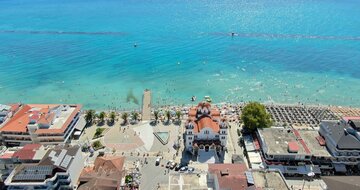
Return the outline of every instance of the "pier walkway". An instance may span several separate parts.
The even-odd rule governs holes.
[[[143,121],[147,121],[151,120],[151,91],[147,89],[144,92],[143,96],[142,109],[142,119]]]

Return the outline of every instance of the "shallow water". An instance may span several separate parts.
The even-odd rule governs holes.
[[[142,91],[146,88],[153,90],[153,105],[190,103],[190,97],[194,95],[200,98],[209,94],[214,102],[255,100],[265,102],[269,101],[287,103],[303,102],[313,104],[328,104],[360,106],[360,5],[360,1],[350,0],[339,1],[331,0],[316,1],[304,0],[237,0],[207,1],[203,0],[175,1],[155,0],[91,1],[77,0],[73,1],[17,0],[2,0],[0,4],[0,103],[18,102],[35,103],[82,103],[87,108],[106,109],[115,107],[119,109],[130,108],[140,108],[136,101],[141,102]],[[232,38],[231,32],[236,33]]]

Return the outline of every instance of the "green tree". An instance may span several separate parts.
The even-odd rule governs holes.
[[[128,119],[129,115],[127,112],[123,112],[125,113],[122,113],[121,117],[123,120],[124,124],[127,124],[128,123]]]
[[[101,136],[101,135],[105,129],[103,128],[97,128],[95,133],[94,136],[96,138],[100,136]]]
[[[165,113],[166,119],[167,117],[167,122],[169,122],[171,117],[171,114],[169,110],[166,110]]]
[[[139,117],[139,113],[134,111],[134,112],[131,113],[132,121],[133,119],[136,123],[138,121]]]
[[[180,120],[181,116],[182,116],[182,112],[178,110],[178,112],[177,110],[175,114],[177,119]]]
[[[159,111],[155,110],[153,114],[154,114],[155,121],[157,124],[159,117]]]
[[[98,149],[102,147],[103,146],[100,141],[95,141],[95,143],[94,141],[92,145],[93,147],[93,148],[97,150]]]
[[[85,119],[87,124],[92,124],[93,120],[95,117],[95,110],[87,110],[86,112]]]
[[[265,106],[257,102],[249,102],[244,108],[242,112],[241,119],[244,123],[245,128],[252,132],[256,130],[258,128],[264,128],[269,127],[273,124],[272,123],[270,115],[266,111]]]
[[[111,123],[114,123],[116,118],[116,115],[114,111],[112,111],[109,116],[109,117],[111,121]]]
[[[103,123],[105,119],[106,115],[106,113],[102,111],[101,113],[100,111],[100,115],[99,113],[98,117],[100,121],[100,123]]]

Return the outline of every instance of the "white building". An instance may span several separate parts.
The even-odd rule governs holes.
[[[21,106],[18,111],[10,117],[0,130],[1,138],[4,145],[11,146],[21,146],[27,144],[35,143],[47,145],[51,144],[55,145],[67,142],[73,134],[75,128],[83,128],[85,125],[85,121],[80,112],[81,106],[79,105],[69,105],[47,104],[27,104]]]
[[[205,103],[199,103],[198,106],[190,108],[189,115],[189,119],[185,125],[186,129],[185,136],[185,145],[186,149],[196,155],[200,152],[209,152],[209,150],[212,152],[216,152],[219,154],[226,150],[228,131],[228,124],[225,120],[220,118],[220,111],[216,108],[211,108],[211,104],[203,102]]]

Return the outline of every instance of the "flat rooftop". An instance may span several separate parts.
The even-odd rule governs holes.
[[[265,142],[268,149],[266,153],[273,155],[279,154],[277,155],[286,154],[295,154],[297,153],[289,153],[288,148],[288,146],[289,142],[293,142],[293,144],[297,144],[298,148],[298,150],[297,154],[303,154],[307,154],[304,148],[301,143],[297,140],[297,138],[293,132],[289,129],[290,130],[283,128],[265,128],[257,131],[259,132]]]
[[[26,104],[21,107],[15,114],[0,130],[8,132],[27,132],[29,123],[32,122],[33,125],[37,125],[39,127],[36,131],[36,133],[62,133],[67,127],[73,119],[78,112],[80,111],[81,107],[80,105],[71,105],[49,104]],[[39,126],[45,124],[46,127],[41,127]]]
[[[326,148],[326,146],[321,146],[316,138],[316,137],[320,136],[319,135],[318,131],[314,130],[301,130],[297,131],[299,132],[302,138],[313,155],[319,157],[332,157]]]
[[[179,173],[171,173],[169,177],[169,188],[165,188],[165,189],[178,190],[190,190],[194,189],[199,190],[208,190],[207,183],[206,173],[200,174],[200,177],[197,176],[197,174]]]
[[[275,171],[270,172],[258,171],[253,171],[252,173],[256,187],[264,189],[271,188],[269,189],[284,190],[288,190],[286,183],[282,177],[281,176],[279,172],[273,172]]]
[[[58,116],[59,117],[54,118],[53,124],[50,125],[49,129],[58,129],[62,128],[67,119],[68,119],[75,110],[75,107],[69,107],[68,109],[64,110],[62,110]]]

